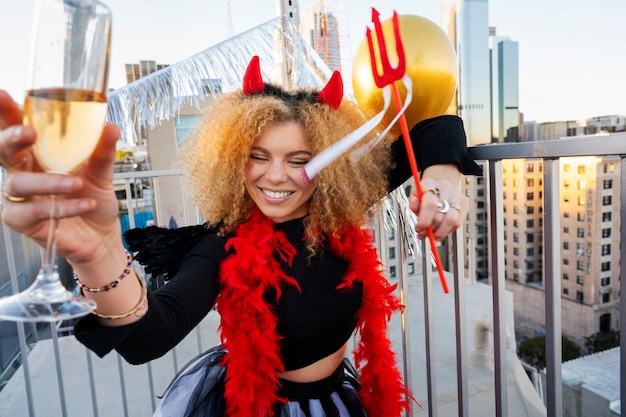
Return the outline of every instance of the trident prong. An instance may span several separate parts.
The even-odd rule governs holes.
[[[398,20],[398,14],[394,11],[392,22],[398,60],[397,66],[393,68],[390,63],[385,40],[380,19],[380,13],[374,8],[372,8],[372,21],[374,25],[374,29],[377,38],[380,55],[380,62],[382,73],[378,73],[378,67],[376,64],[376,54],[374,50],[371,33],[372,29],[367,29],[366,33],[371,59],[373,78],[378,88],[382,88],[387,85],[401,79],[405,73],[406,65],[403,44],[400,36]]]

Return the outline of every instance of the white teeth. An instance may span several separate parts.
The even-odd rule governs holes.
[[[292,193],[290,192],[276,192],[264,189],[262,190],[265,195],[271,198],[278,199],[286,197]]]

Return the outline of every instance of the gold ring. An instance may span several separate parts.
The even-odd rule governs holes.
[[[425,194],[429,192],[432,192],[435,196],[439,196],[440,193],[438,188],[432,188],[424,191],[423,194]]]
[[[461,212],[462,208],[463,207],[459,204],[455,203],[449,203],[450,207],[454,208],[455,209],[460,212]]]
[[[21,197],[16,197],[9,194],[8,193],[4,187],[1,188],[1,193],[3,197],[7,200],[11,202],[22,202],[26,199],[25,198]]]

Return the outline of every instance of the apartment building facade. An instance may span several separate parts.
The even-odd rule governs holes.
[[[561,219],[560,229],[562,324],[563,333],[584,347],[584,338],[600,331],[606,332],[619,328],[619,247],[620,175],[618,158],[578,157],[574,158],[562,158],[560,162],[560,200],[559,211]],[[507,289],[514,294],[514,299],[524,301],[515,303],[516,330],[523,336],[530,337],[543,334],[545,319],[543,263],[543,201],[542,164],[540,160],[503,160],[503,185],[505,276]]]

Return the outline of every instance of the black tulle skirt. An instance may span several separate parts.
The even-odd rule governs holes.
[[[216,346],[188,363],[174,379],[162,397],[153,417],[223,417],[225,411],[224,386],[225,368],[220,364],[225,353],[221,346]],[[276,417],[367,417],[357,393],[360,387],[355,368],[345,359],[333,374],[322,380],[310,383],[297,383],[281,380],[280,396],[289,400],[285,403],[277,404],[275,411]]]

